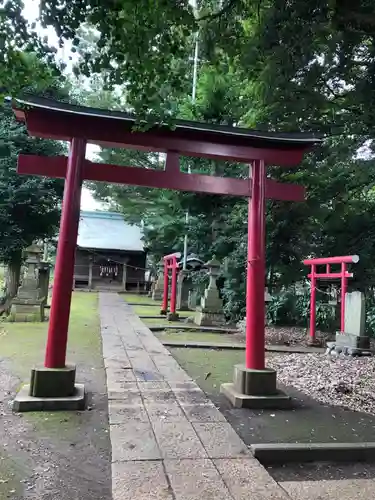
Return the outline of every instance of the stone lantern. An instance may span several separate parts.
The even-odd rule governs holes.
[[[34,321],[44,321],[45,318],[44,313],[45,297],[42,296],[38,281],[38,269],[40,265],[41,257],[43,250],[35,244],[31,244],[25,251],[26,255],[26,271],[23,277],[21,286],[19,287],[17,295],[12,301],[10,320],[13,321],[25,322]]]
[[[220,298],[217,286],[216,281],[220,273],[220,263],[214,255],[213,258],[204,265],[208,270],[209,282],[208,287],[204,290],[204,295],[201,299],[201,305],[197,309],[194,320],[195,323],[200,326],[219,326],[225,323],[225,320],[223,312],[223,303],[221,298]]]

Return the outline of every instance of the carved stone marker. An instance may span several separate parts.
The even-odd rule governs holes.
[[[217,288],[216,281],[220,271],[220,262],[216,260],[215,256],[209,261],[205,265],[208,269],[209,282],[208,287],[204,290],[204,295],[201,299],[201,305],[197,308],[194,320],[195,323],[200,326],[219,326],[225,323],[225,318],[223,312],[223,304],[222,300],[219,296],[219,293]]]
[[[46,305],[48,300],[49,287],[50,269],[50,263],[44,261],[39,263],[38,270],[38,288],[40,289],[41,297],[44,301],[45,306]]]
[[[10,321],[21,322],[33,322],[44,321],[45,318],[44,313],[45,298],[42,294],[38,285],[37,270],[40,264],[41,254],[44,252],[35,244],[32,245],[26,249],[26,271],[23,277],[21,286],[19,287],[17,295],[12,301],[10,317]],[[47,294],[48,292],[48,284],[47,286]]]
[[[365,298],[363,293],[358,291],[345,294],[345,331],[336,333],[336,337],[335,342],[327,343],[329,353],[333,352],[354,355],[369,355],[370,342],[368,336],[365,336]]]
[[[157,278],[153,288],[152,295],[152,299],[156,301],[160,301],[163,299],[164,285],[164,262],[160,261],[157,267]]]
[[[189,310],[193,310],[195,311],[197,304],[197,294],[196,290],[190,290],[188,293],[188,308]]]
[[[191,281],[184,270],[180,270],[177,277],[177,309],[183,311],[189,310],[189,303],[188,305],[189,297],[189,289],[191,285]]]

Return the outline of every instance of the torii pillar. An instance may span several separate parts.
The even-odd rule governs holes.
[[[264,298],[265,278],[265,250],[266,226],[265,210],[266,170],[264,161],[260,160],[252,162],[251,171],[252,195],[248,203],[248,249],[246,295],[246,351],[245,364],[235,365],[233,383],[222,383],[220,390],[230,401],[234,407],[259,408],[284,408],[290,406],[290,397],[277,388],[277,376],[276,371],[265,366],[265,302]]]

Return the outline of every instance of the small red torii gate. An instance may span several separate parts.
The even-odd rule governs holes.
[[[316,344],[316,283],[318,279],[328,280],[337,279],[341,279],[341,303],[340,326],[340,331],[345,332],[345,296],[347,292],[347,279],[353,277],[353,273],[349,273],[347,270],[347,264],[352,263],[359,263],[359,255],[353,255],[351,256],[344,256],[307,259],[303,261],[303,265],[311,266],[311,270],[308,276],[311,281],[310,304],[310,344]],[[332,272],[330,265],[337,264],[341,265],[340,272]],[[323,266],[327,266],[325,272],[317,272],[317,266]]]
[[[175,254],[170,254],[163,257],[164,263],[164,282],[163,299],[161,311],[161,315],[167,315],[168,311],[169,280],[169,269],[173,270],[172,271],[171,282],[171,295],[170,306],[169,319],[173,320],[178,318],[176,311],[177,284],[178,263],[177,260],[178,253],[173,253]]]
[[[308,134],[283,134],[259,132],[241,128],[219,126],[183,121],[175,121],[173,130],[158,125],[145,132],[134,131],[135,119],[127,114],[115,111],[106,111],[63,103],[43,98],[29,96],[15,101],[14,109],[16,117],[25,123],[29,134],[33,136],[70,142],[69,157],[44,157],[20,154],[18,165],[18,173],[28,175],[39,175],[65,179],[65,185],[55,270],[53,297],[51,308],[45,359],[45,370],[49,377],[55,377],[55,393],[49,396],[71,396],[75,388],[70,385],[76,373],[69,380],[64,389],[61,377],[66,365],[66,352],[75,255],[80,209],[81,186],[83,180],[100,181],[214,194],[232,195],[249,198],[248,224],[248,255],[246,297],[246,352],[244,372],[257,373],[260,377],[271,372],[265,370],[265,308],[264,299],[265,277],[265,198],[287,201],[304,201],[305,189],[301,186],[276,182],[266,176],[266,165],[294,166],[300,163],[305,153],[320,139]],[[86,146],[89,142],[103,146],[132,148],[166,153],[165,171],[94,163],[85,159]],[[188,174],[180,171],[179,162],[180,155],[250,163],[250,173],[247,179],[221,177],[199,174]],[[31,374],[35,385],[33,395],[42,397],[46,395],[35,382],[45,376],[43,370]],[[236,391],[248,394],[246,387],[238,386]],[[276,390],[276,372],[272,376],[275,387],[271,392]]]

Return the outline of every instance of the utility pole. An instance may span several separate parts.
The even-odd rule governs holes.
[[[192,103],[194,103],[196,99],[197,76],[198,72],[198,66],[199,58],[198,60],[199,46],[199,36],[198,31],[195,36],[195,43],[193,65],[193,71],[192,94]],[[187,230],[188,232],[189,213],[188,209],[185,214],[185,226],[186,224],[185,231],[184,241],[183,260],[183,270],[185,271],[187,267],[187,257],[188,241],[188,237]],[[196,1],[191,2],[196,14]],[[191,171],[190,165],[188,168],[188,172],[190,175]]]

